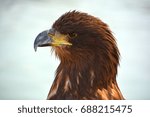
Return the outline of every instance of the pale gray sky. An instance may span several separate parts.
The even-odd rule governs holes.
[[[50,54],[50,48],[38,48],[38,50],[35,54],[33,47],[34,40],[38,33],[46,29],[49,29],[55,20],[61,15],[66,12],[70,10],[77,10],[88,13],[97,17],[98,17],[108,24],[116,37],[121,54],[121,60],[117,78],[120,88],[123,94],[126,99],[150,99],[150,95],[149,91],[150,87],[150,64],[149,60],[150,54],[150,1],[148,0],[116,0],[112,1],[100,0],[93,0],[92,2],[89,0],[21,0],[1,0],[0,9],[0,67],[0,99],[46,99],[48,93],[54,78],[54,74],[57,67],[60,61],[54,57],[56,56]]]

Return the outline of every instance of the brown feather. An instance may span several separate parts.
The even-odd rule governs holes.
[[[119,51],[114,37],[108,26],[103,22],[99,19],[93,16],[83,13],[75,11],[71,11],[61,16],[53,25],[53,28],[62,34],[70,35],[69,41],[73,45],[70,47],[54,47],[55,53],[59,57],[61,62],[57,69],[55,79],[48,95],[47,99],[101,99],[103,100],[124,99],[121,93],[116,81],[117,67],[119,63]],[[74,34],[77,34],[77,36],[73,38],[70,37]]]

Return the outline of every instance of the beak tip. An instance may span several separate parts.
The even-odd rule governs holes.
[[[34,50],[36,53],[37,50],[37,46],[38,46],[34,41]]]
[[[37,47],[35,45],[34,47],[34,51],[36,52],[37,51]]]
[[[38,35],[35,40],[34,43],[34,49],[36,53],[38,47],[42,47],[42,45],[46,44],[50,41],[51,41],[47,34],[48,34],[48,30],[46,30],[44,31],[39,34]]]

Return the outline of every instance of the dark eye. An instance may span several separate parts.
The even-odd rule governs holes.
[[[77,34],[75,33],[70,33],[69,36],[71,38],[76,38],[77,36]]]

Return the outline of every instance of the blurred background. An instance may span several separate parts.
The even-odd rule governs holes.
[[[54,78],[56,69],[59,64],[59,60],[52,54],[50,52],[50,48],[38,48],[36,54],[33,48],[33,43],[36,36],[42,31],[50,28],[54,21],[64,13],[71,10],[76,10],[89,13],[90,14],[100,18],[109,25],[115,36],[120,50],[121,56],[120,66],[118,69],[118,73],[117,78],[119,86],[125,98],[129,100],[138,99],[150,99],[150,92],[149,94],[150,86],[150,33],[150,0],[108,0],[93,0],[92,2],[89,0],[0,0],[0,99],[38,99],[45,100],[46,98]]]

